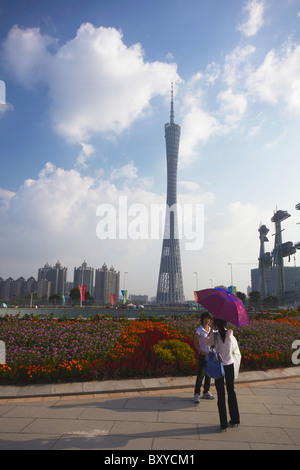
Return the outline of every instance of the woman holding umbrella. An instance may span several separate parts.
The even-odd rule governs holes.
[[[240,419],[238,405],[235,391],[234,390],[234,360],[232,352],[234,343],[233,331],[231,329],[227,330],[226,328],[227,322],[219,319],[213,319],[213,326],[208,335],[204,340],[207,345],[210,346],[215,345],[215,348],[222,358],[225,374],[226,386],[228,397],[228,401],[230,420],[231,425],[236,426],[240,423]],[[228,426],[225,397],[224,376],[215,380],[215,383],[218,399],[217,403],[219,412],[221,431],[225,431]],[[212,334],[213,330],[217,330],[217,338]]]

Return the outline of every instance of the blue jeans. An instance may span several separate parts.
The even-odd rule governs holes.
[[[195,387],[194,394],[200,394],[201,385],[204,378],[205,376],[204,388],[203,393],[207,393],[209,391],[210,387],[210,383],[211,379],[206,374],[206,356],[202,355],[203,354],[199,353],[198,362],[198,372]]]

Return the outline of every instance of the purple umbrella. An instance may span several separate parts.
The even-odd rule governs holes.
[[[217,319],[221,319],[229,322],[239,327],[240,326],[250,323],[244,304],[240,299],[230,292],[219,288],[212,288],[198,291],[194,291],[196,302],[200,304],[205,308]]]

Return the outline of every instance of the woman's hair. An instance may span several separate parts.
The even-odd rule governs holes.
[[[201,315],[201,325],[203,325],[203,322],[205,318],[209,318],[210,319],[212,318],[209,312],[203,312]]]
[[[217,327],[221,336],[223,343],[225,342],[226,329],[225,329],[227,325],[227,322],[223,320],[219,319],[214,319],[214,323]]]

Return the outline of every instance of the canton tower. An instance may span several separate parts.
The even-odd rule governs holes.
[[[177,202],[177,175],[178,157],[180,137],[180,126],[174,123],[173,83],[171,91],[171,102],[170,123],[165,123],[166,158],[167,156],[167,192],[166,211],[164,235],[157,291],[156,304],[166,304],[170,305],[179,304],[184,302],[179,239],[178,240]]]

